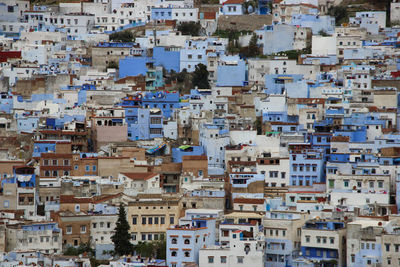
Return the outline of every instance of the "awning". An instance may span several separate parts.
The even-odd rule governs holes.
[[[151,154],[153,154],[158,151],[165,147],[167,145],[164,143],[162,144],[157,146],[146,150],[146,153]]]

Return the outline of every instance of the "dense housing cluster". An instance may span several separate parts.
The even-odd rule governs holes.
[[[54,1],[0,0],[0,267],[18,266],[85,267],[93,266],[134,267],[138,266],[203,267],[223,266],[238,267],[400,266],[400,128],[398,116],[400,80],[400,1],[365,1],[368,8],[363,7],[363,1],[317,0],[84,0]]]

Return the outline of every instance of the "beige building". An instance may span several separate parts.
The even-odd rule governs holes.
[[[119,64],[119,60],[126,57],[130,55],[130,52],[132,48],[131,46],[105,46],[99,45],[91,48],[91,50],[92,66],[98,69],[99,70],[105,70],[107,66],[110,62],[114,62],[118,64]]]
[[[177,198],[168,197],[160,195],[140,195],[133,201],[129,202],[126,207],[127,213],[127,219],[129,223],[132,237],[132,242],[157,240],[161,238],[169,227],[178,224],[178,221],[181,214],[181,210],[179,204],[180,200]]]
[[[298,255],[301,245],[301,229],[309,215],[303,212],[279,211],[270,211],[272,212],[267,212],[266,217],[263,222],[264,229],[264,233],[267,243],[266,256],[267,266],[277,264],[283,259],[286,262],[291,262],[294,255]],[[291,248],[293,249],[281,250],[276,250],[275,247],[284,247]]]

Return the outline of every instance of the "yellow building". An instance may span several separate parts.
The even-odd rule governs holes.
[[[181,217],[180,198],[174,197],[168,197],[160,195],[139,195],[137,198],[129,202],[126,208],[127,212],[127,219],[129,223],[133,243],[137,243],[139,241],[148,241],[157,240],[161,238],[169,227],[173,225],[177,225],[180,217]]]

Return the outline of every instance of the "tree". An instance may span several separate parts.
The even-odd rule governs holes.
[[[199,22],[195,23],[197,22],[190,21],[192,22],[183,22],[179,25],[177,29],[184,35],[199,36],[200,30],[201,30],[201,26]]]
[[[192,81],[192,85],[202,89],[206,89],[210,88],[210,83],[209,85],[208,77],[209,73],[206,66],[205,65],[200,63],[201,64],[199,64],[195,66],[195,70],[193,73]]]
[[[347,8],[342,6],[333,6],[328,9],[328,14],[331,16],[335,17],[336,25],[339,26],[348,20],[348,15]]]
[[[94,256],[95,254],[94,248],[93,250],[91,247],[91,246],[90,242],[86,243],[81,243],[78,247],[68,246],[69,247],[65,250],[64,255],[73,256],[78,256],[78,255],[86,253],[90,255],[88,256]]]
[[[148,258],[149,257],[159,259],[166,259],[166,240],[164,235],[162,235],[159,240],[148,242],[139,241],[137,245],[134,246],[134,249],[139,256]]]
[[[119,209],[118,219],[116,223],[115,233],[114,234],[111,238],[114,244],[114,253],[121,256],[131,254],[133,248],[132,244],[130,242],[130,236],[129,231],[130,227],[126,218],[126,212],[124,207],[122,203],[121,202]]]
[[[242,48],[241,52],[245,58],[246,57],[249,58],[258,56],[260,54],[260,50],[257,44],[258,38],[256,34],[254,32],[249,42],[249,45],[243,49]]]
[[[120,42],[132,42],[135,40],[134,37],[134,36],[131,31],[127,30],[119,32],[117,32],[110,34],[109,38],[111,41]]]
[[[114,61],[110,61],[107,65],[106,67],[107,69],[111,68],[112,69],[119,69],[118,63]]]

